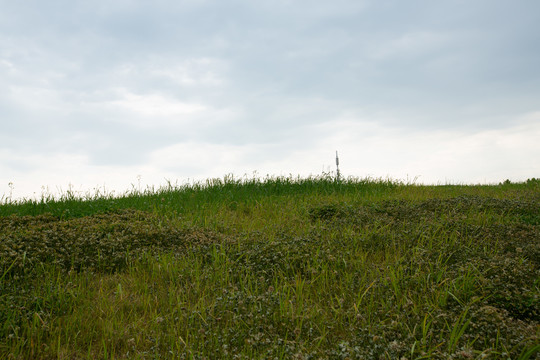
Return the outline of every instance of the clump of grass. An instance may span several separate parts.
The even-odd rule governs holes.
[[[540,208],[540,189],[534,184],[505,184],[490,186],[430,187],[386,182],[324,179],[268,179],[264,181],[227,179],[211,181],[200,187],[164,190],[122,198],[79,202],[68,217],[65,203],[55,203],[49,215],[42,215],[38,204],[9,205],[1,219],[0,283],[0,357],[27,358],[181,358],[412,359],[535,359],[539,353],[540,226],[535,220]]]

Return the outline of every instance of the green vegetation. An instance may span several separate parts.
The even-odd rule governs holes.
[[[540,180],[479,186],[450,185],[427,186],[372,179],[291,178],[239,179],[228,177],[199,184],[134,191],[119,197],[100,194],[80,198],[69,192],[58,199],[43,196],[41,200],[5,201],[0,205],[0,358],[15,359],[475,359],[539,359],[540,352]]]

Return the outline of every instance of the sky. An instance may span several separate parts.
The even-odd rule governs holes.
[[[82,194],[99,190],[120,193],[135,188],[159,187],[169,182],[181,184],[226,176],[315,176],[335,171],[335,157],[338,150],[342,176],[381,178],[429,184],[486,184],[540,178],[540,2],[536,0],[446,0],[255,0],[93,0],[0,0],[0,199],[30,198],[70,191]]]

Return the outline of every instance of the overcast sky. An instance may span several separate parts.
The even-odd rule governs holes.
[[[335,170],[335,150],[339,151],[341,172],[346,176],[391,178],[401,180],[417,178],[419,183],[497,183],[506,179],[520,181],[540,175],[540,0],[464,0],[308,0],[93,0],[0,0],[0,196],[31,197],[46,189],[53,194],[68,188],[85,191],[103,187],[121,192],[132,187],[199,180],[227,175],[316,175]]]

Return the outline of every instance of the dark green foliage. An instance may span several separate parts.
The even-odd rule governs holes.
[[[174,226],[170,222],[160,219],[156,215],[136,210],[119,210],[111,213],[101,213],[86,217],[62,220],[51,215],[0,217],[0,270],[5,272],[9,269],[5,276],[12,276],[28,271],[42,263],[55,264],[61,269],[78,271],[86,269],[112,272],[120,270],[143,253],[170,250],[178,250],[217,240],[218,236],[198,230],[184,230]]]
[[[335,204],[328,204],[330,205],[325,205],[309,209],[309,214],[311,219],[314,220],[318,219],[325,220],[329,220],[333,218],[342,216],[346,214],[343,210],[343,208]]]

